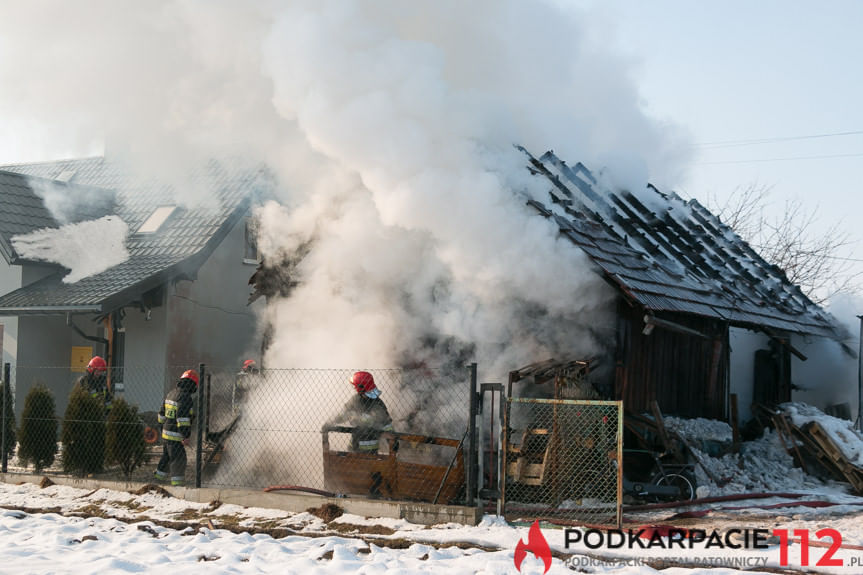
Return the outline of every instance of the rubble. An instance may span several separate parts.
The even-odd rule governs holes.
[[[700,419],[689,420],[670,417],[664,418],[668,429],[686,439],[689,447],[700,464],[695,469],[701,495],[707,487],[710,496],[823,488],[826,482],[834,480],[848,483],[857,494],[863,495],[863,434],[853,429],[851,422],[828,415],[814,407],[803,403],[786,403],[773,408],[756,406],[756,417],[765,430],[759,439],[741,443],[735,451],[731,438],[731,428],[723,422]]]

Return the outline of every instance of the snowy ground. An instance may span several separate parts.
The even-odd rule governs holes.
[[[426,527],[399,520],[342,515],[327,522],[315,515],[214,503],[198,504],[166,496],[152,489],[139,494],[102,489],[91,491],[56,485],[0,484],[0,573],[142,573],[174,571],[185,573],[425,573],[455,575],[465,573],[518,574],[512,557],[519,540],[528,541],[528,526],[514,526],[489,515],[477,526],[450,524]],[[812,531],[827,527],[841,532],[843,547],[833,556],[844,561],[843,567],[811,567],[818,573],[862,573],[863,565],[851,566],[852,561],[863,563],[863,499],[835,491],[803,497],[737,501],[627,515],[628,527],[664,524],[694,529],[782,528]],[[563,529],[543,525],[542,533],[556,555],[548,573],[655,573],[660,561],[679,557],[691,564],[711,557],[747,559],[752,569],[712,569],[711,575],[754,572],[767,566],[780,570],[780,545],[773,544],[765,550],[742,550],[588,549],[582,545],[566,550]],[[528,552],[520,573],[542,573],[545,565]],[[800,545],[791,545],[786,571],[798,569]],[[597,564],[596,558],[615,558],[648,564],[617,565],[613,563]],[[661,571],[667,574],[704,572],[704,568],[674,567]],[[686,518],[675,514],[693,510],[712,510],[704,518]],[[800,507],[800,500],[819,500],[832,505],[820,508]],[[810,548],[812,565],[823,556],[825,548]],[[568,555],[579,563],[574,572],[566,563]],[[795,505],[764,510],[750,506]]]

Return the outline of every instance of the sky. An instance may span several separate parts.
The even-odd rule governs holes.
[[[807,212],[816,211],[819,232],[837,226],[849,235],[850,245],[836,256],[863,260],[863,228],[858,224],[863,207],[863,78],[859,72],[859,54],[863,53],[863,4],[852,0],[821,2],[785,0],[710,2],[615,0],[591,3],[609,21],[608,43],[631,57],[631,72],[640,93],[643,109],[653,117],[683,126],[690,134],[693,156],[673,188],[681,195],[707,201],[725,198],[736,190],[754,185],[770,187],[768,209],[781,214],[786,198],[799,200]],[[863,268],[854,261],[855,272]]]

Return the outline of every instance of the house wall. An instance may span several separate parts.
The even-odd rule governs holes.
[[[73,346],[93,347],[93,354],[104,354],[104,348],[102,344],[84,339],[66,324],[66,318],[62,314],[48,316],[20,316],[19,321],[19,340],[15,395],[16,416],[20,417],[26,395],[36,382],[41,382],[53,392],[58,416],[62,416],[68,403],[68,397],[74,382],[82,373],[73,373],[70,368],[71,355]],[[95,324],[93,315],[77,315],[73,317],[74,323],[88,335],[103,337],[103,330],[101,324]]]
[[[711,336],[707,339],[657,327],[648,335],[644,334],[644,311],[622,303],[619,308],[615,382],[616,396],[623,399],[625,409],[635,412],[649,411],[651,401],[655,399],[663,413],[683,417],[698,417],[725,419],[727,412],[726,400],[728,387],[727,330],[721,323],[692,316],[663,315],[664,318]]]
[[[124,355],[123,392],[117,394],[133,405],[137,405],[140,411],[158,411],[165,389],[166,381],[170,376],[170,369],[166,372],[168,309],[164,302],[163,305],[151,308],[149,321],[144,311],[131,306],[124,309],[126,314],[122,322],[126,334]]]
[[[0,316],[0,323],[3,327],[3,338],[0,342],[0,348],[2,348],[2,357],[0,357],[0,364],[10,363],[14,367],[16,363],[17,350],[18,320],[16,316]],[[0,295],[8,293],[20,287],[21,287],[21,266],[9,266],[4,259],[0,256]]]
[[[248,306],[249,287],[248,282],[256,268],[256,264],[244,263],[245,227],[242,218],[198,272],[196,281],[180,281],[168,291],[167,304],[169,314],[167,359],[169,364],[178,366],[197,367],[200,362],[216,370],[237,371],[247,356],[259,360],[260,338],[257,333],[255,309],[264,302]]]

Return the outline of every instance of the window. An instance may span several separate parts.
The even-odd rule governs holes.
[[[136,233],[155,233],[173,212],[176,208],[176,206],[161,206],[156,209],[138,229]]]
[[[260,255],[258,249],[257,239],[258,225],[257,221],[253,218],[246,218],[245,223],[245,236],[243,262],[246,263],[260,263]]]

